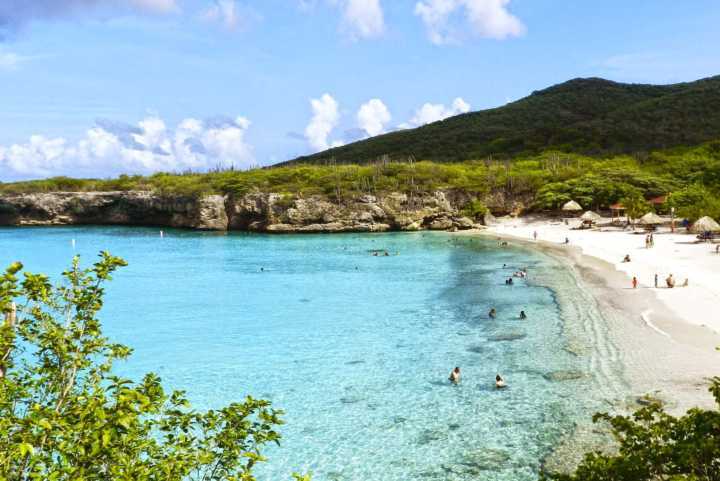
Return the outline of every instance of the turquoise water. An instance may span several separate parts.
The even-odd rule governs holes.
[[[136,379],[149,370],[159,373],[168,388],[184,389],[199,408],[218,407],[249,394],[268,399],[286,412],[282,446],[266,450],[270,460],[257,471],[261,481],[289,480],[291,471],[312,472],[316,480],[392,480],[439,479],[534,480],[542,461],[563,435],[571,433],[577,421],[586,420],[605,394],[599,393],[597,376],[589,370],[598,360],[568,348],[568,335],[571,319],[565,319],[548,280],[566,276],[560,265],[545,255],[514,247],[502,249],[493,241],[435,233],[275,236],[167,231],[163,239],[156,228],[0,228],[0,265],[21,259],[28,270],[58,275],[77,252],[88,265],[102,249],[124,257],[130,265],[118,273],[110,286],[102,320],[109,337],[134,347],[134,356],[119,369]],[[504,281],[515,269],[527,266],[531,277],[506,287]],[[446,382],[450,369],[460,365],[464,379],[457,388]],[[500,372],[511,386],[503,391],[494,390],[494,375]],[[583,378],[561,381],[551,375],[558,372],[580,373]],[[593,346],[592,334],[579,335],[584,345]],[[388,250],[390,257],[371,255],[374,249]],[[491,306],[499,310],[496,320],[486,316]],[[570,280],[563,296],[573,299]],[[528,312],[528,320],[518,320],[520,309]]]

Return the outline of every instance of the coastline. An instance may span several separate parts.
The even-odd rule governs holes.
[[[695,407],[710,409],[716,408],[715,402],[708,390],[710,377],[720,374],[720,354],[715,350],[720,344],[720,334],[706,325],[692,322],[667,305],[667,300],[659,297],[655,289],[631,289],[628,274],[603,258],[591,255],[580,245],[570,245],[513,235],[495,226],[487,229],[461,232],[456,235],[474,235],[506,241],[544,254],[556,260],[575,280],[578,290],[587,294],[584,306],[578,306],[578,300],[563,296],[563,285],[547,285],[556,292],[565,322],[569,346],[585,358],[605,411],[613,414],[628,415],[635,411],[647,397],[661,402],[668,413],[678,416]],[[573,431],[562,438],[543,462],[543,469],[549,472],[570,473],[582,461],[585,452],[615,448],[607,425],[591,423],[594,412],[588,412],[586,422],[578,423]],[[543,281],[551,280],[556,276],[530,272],[528,278],[541,277]],[[601,318],[601,325],[586,326],[591,319]],[[674,289],[688,294],[689,289]]]
[[[536,241],[509,233],[495,226],[483,231],[471,231],[475,235],[504,239],[543,252],[563,263],[576,278],[579,284],[592,295],[606,322],[609,338],[618,349],[618,355],[623,368],[623,374],[630,386],[633,399],[648,394],[663,401],[670,413],[680,414],[693,407],[711,408],[715,406],[714,400],[707,390],[709,378],[720,373],[720,355],[715,348],[720,345],[720,334],[705,324],[690,321],[687,316],[668,306],[666,298],[661,298],[655,289],[631,289],[629,275],[601,257],[588,254],[587,246],[572,244],[568,246],[545,240]],[[692,296],[690,288],[673,290]],[[598,237],[606,234],[597,232]],[[632,402],[627,408],[633,409]]]

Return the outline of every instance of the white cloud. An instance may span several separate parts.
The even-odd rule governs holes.
[[[206,170],[215,166],[245,168],[255,164],[252,147],[246,143],[245,134],[251,123],[245,118],[200,120],[190,118],[184,120],[173,130],[168,128],[162,119],[151,115],[134,126],[108,121],[99,121],[95,127],[90,128],[82,139],[72,144],[63,138],[50,138],[40,135],[32,135],[27,143],[0,147],[0,172],[10,179],[63,175],[84,176],[105,176],[126,173],[147,174],[160,171]]]
[[[231,31],[243,29],[260,18],[260,15],[253,9],[239,3],[235,0],[214,0],[214,4],[207,9],[202,14],[202,18],[207,21],[220,24],[225,29]]]
[[[459,42],[462,30],[452,21],[452,17],[456,14],[462,13],[471,33],[485,38],[502,39],[519,36],[525,34],[525,27],[521,21],[509,12],[507,7],[511,0],[422,0],[416,3],[415,12],[422,20],[426,27],[430,41],[435,44],[439,45]]]
[[[138,9],[161,14],[174,12],[179,10],[179,6],[176,0],[119,0],[119,4],[129,3],[131,7],[134,7]]]
[[[357,113],[357,118],[358,126],[370,137],[385,133],[385,125],[391,121],[391,115],[385,104],[379,99],[375,98],[362,105]]]
[[[318,99],[311,99],[311,107],[314,115],[305,130],[305,136],[312,148],[316,151],[326,150],[331,147],[338,146],[340,142],[329,142],[328,138],[332,131],[337,126],[340,116],[338,103],[332,96],[326,93]]]
[[[342,2],[343,14],[343,28],[354,38],[371,38],[381,36],[385,29],[383,10],[379,0],[345,0]]]
[[[385,29],[384,12],[382,7],[381,0],[297,0],[296,4],[301,12],[312,12],[320,4],[341,10],[342,19],[339,28],[353,40],[379,37],[384,33]]]
[[[470,111],[471,106],[461,98],[457,97],[453,102],[451,106],[447,107],[443,104],[437,104],[425,103],[421,108],[417,110],[413,118],[407,123],[403,123],[398,127],[403,129],[417,127],[441,120]]]
[[[22,58],[18,55],[14,53],[0,50],[0,71],[12,71],[17,69],[20,62],[21,62]]]

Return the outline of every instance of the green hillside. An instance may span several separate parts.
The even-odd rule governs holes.
[[[652,150],[697,144],[720,137],[720,75],[695,82],[667,85],[624,84],[597,78],[576,79],[536,92],[525,98],[498,108],[464,114],[418,128],[394,132],[292,160],[288,163],[324,163],[334,158],[337,163],[367,163],[387,154],[392,160],[400,160],[412,155],[417,159],[441,162],[454,162],[492,157],[505,158],[536,154],[549,149],[595,156],[645,152]]]

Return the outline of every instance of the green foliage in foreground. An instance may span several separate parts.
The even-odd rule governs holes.
[[[255,192],[269,192],[292,195],[321,195],[340,201],[365,194],[380,195],[392,192],[419,194],[444,189],[463,191],[469,200],[480,202],[467,207],[472,215],[482,215],[482,203],[492,209],[496,199],[518,200],[528,208],[539,211],[556,209],[569,200],[575,200],[587,209],[602,210],[617,202],[648,199],[672,193],[670,204],[676,208],[679,214],[693,219],[700,215],[720,216],[720,140],[698,146],[657,151],[642,155],[597,158],[554,151],[527,157],[519,157],[513,161],[477,160],[460,163],[408,162],[380,162],[369,165],[301,165],[239,171],[175,174],[161,173],[146,177],[128,176],[105,180],[56,178],[34,181],[0,184],[0,194],[64,191],[110,191],[149,190],[165,195],[195,196],[214,193],[238,196]]]
[[[15,322],[9,316],[0,330],[0,480],[5,481],[142,481],[252,481],[254,464],[262,461],[261,448],[268,443],[277,443],[281,437],[274,429],[281,424],[280,412],[271,408],[269,402],[248,397],[244,401],[206,412],[193,410],[182,392],[165,393],[156,374],[148,374],[138,383],[113,375],[113,362],[128,358],[132,351],[127,347],[110,342],[103,334],[97,315],[103,304],[104,286],[116,269],[126,264],[121,259],[102,252],[100,261],[89,269],[81,269],[77,257],[59,285],[53,286],[46,276],[25,272],[23,281],[18,278],[23,265],[15,263],[0,278],[0,313],[10,315],[13,302],[22,303]]]
[[[618,454],[608,455],[597,452],[588,454],[573,475],[542,475],[544,480],[568,481],[720,481],[720,410],[692,409],[680,417],[674,417],[666,413],[657,402],[640,409],[631,416],[611,416],[605,413],[595,415],[594,421],[608,422],[619,445]],[[714,377],[710,389],[720,408],[720,378]]]

